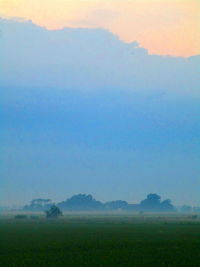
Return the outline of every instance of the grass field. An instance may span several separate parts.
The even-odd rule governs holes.
[[[111,215],[66,215],[62,219],[56,220],[45,220],[43,217],[36,220],[27,219],[23,220],[16,220],[11,217],[0,217],[0,266],[5,267],[13,267],[17,266],[21,267],[44,266],[95,266],[152,266],[156,267],[169,266],[178,266],[183,267],[200,266],[200,221],[189,219],[186,217],[166,216],[143,216],[123,215],[119,216]]]

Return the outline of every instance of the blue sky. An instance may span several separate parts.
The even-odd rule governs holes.
[[[133,203],[139,201],[151,192],[160,194],[164,198],[171,198],[175,204],[183,204],[200,205],[200,119],[200,99],[198,69],[200,56],[187,58],[151,55],[136,42],[128,44],[121,41],[111,33],[100,29],[68,29],[53,31],[48,31],[29,22],[18,22],[11,20],[0,20],[3,51],[3,59],[1,81],[2,130],[1,177],[0,201],[1,205],[22,204],[36,197],[49,197],[56,201],[60,201],[76,193],[91,193],[99,200],[123,199]]]

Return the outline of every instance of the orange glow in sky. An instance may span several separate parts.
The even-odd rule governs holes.
[[[95,28],[103,28],[108,30],[119,36],[120,39],[129,42],[138,41],[142,47],[148,48],[150,54],[158,54],[180,56],[186,57],[193,55],[200,54],[200,0],[0,0],[0,15],[3,17],[19,17],[29,20],[38,25],[51,29],[60,29],[64,27],[71,27],[76,28],[80,27]]]

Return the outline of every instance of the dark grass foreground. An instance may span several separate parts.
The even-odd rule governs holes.
[[[152,220],[136,219],[129,217],[128,219],[112,218],[90,218],[82,217],[68,218],[66,217],[58,221],[41,219],[37,220],[26,220],[20,221],[8,219],[6,220],[0,220],[0,266],[5,267],[20,267],[45,266],[49,267],[54,266],[85,266],[89,267],[102,266],[160,266],[179,266],[181,267],[200,266],[200,222],[189,222],[158,220]]]

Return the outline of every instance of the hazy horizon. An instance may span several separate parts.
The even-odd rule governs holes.
[[[149,193],[157,193],[164,198],[170,198],[175,205],[187,204],[200,207],[200,108],[199,73],[200,55],[186,58],[182,57],[151,55],[136,42],[128,44],[104,29],[77,29],[67,28],[63,30],[50,31],[36,25],[29,21],[16,21],[12,19],[0,19],[3,60],[1,68],[2,121],[1,144],[2,149],[1,158],[0,206],[25,204],[34,198],[50,198],[56,202],[78,193],[92,194],[98,200],[105,201],[121,199],[133,203],[139,202]]]

